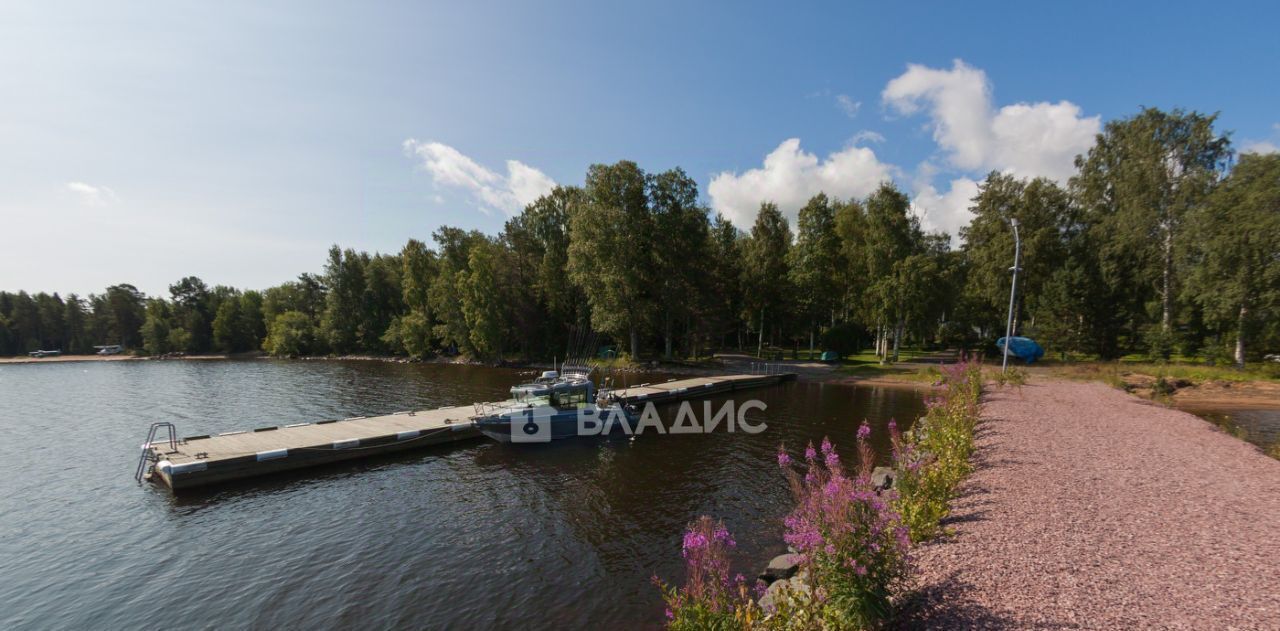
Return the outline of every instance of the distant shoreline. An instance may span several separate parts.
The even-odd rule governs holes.
[[[121,354],[113,355],[62,355],[38,358],[23,356],[0,357],[0,364],[28,364],[51,363],[80,362],[133,361],[144,361],[170,359],[193,360],[207,360],[253,358],[258,357],[258,354],[218,355],[214,354],[190,355],[178,357],[163,357],[137,356]]]
[[[62,355],[53,357],[33,358],[26,356],[0,357],[0,365],[78,362],[140,361],[225,360],[274,359],[289,361],[368,361],[398,363],[489,365],[477,362],[439,356],[427,359],[413,360],[406,357],[386,355],[304,356],[288,358],[276,358],[259,351],[233,354],[209,354],[166,356],[103,355]],[[930,384],[898,377],[894,375],[854,376],[835,372],[827,366],[810,362],[778,362],[783,369],[797,372],[803,380],[875,387],[930,389]],[[712,375],[745,371],[753,359],[746,355],[730,356],[722,367],[659,363],[655,365],[644,365],[625,368],[622,372],[641,374],[651,372],[688,375]],[[504,366],[512,369],[537,370],[552,369],[552,364],[545,362],[512,362]]]

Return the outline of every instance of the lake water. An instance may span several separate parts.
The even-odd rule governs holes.
[[[1280,409],[1237,409],[1194,407],[1188,407],[1184,410],[1195,414],[1252,443],[1265,450],[1270,448],[1280,442]]]
[[[851,462],[854,431],[865,416],[882,440],[888,418],[915,419],[924,409],[916,391],[799,382],[737,395],[762,399],[769,409],[750,414],[769,423],[766,432],[578,440],[536,446],[504,445],[482,440],[308,470],[177,496],[158,486],[135,484],[132,475],[150,421],[175,421],[182,436],[499,399],[527,375],[508,369],[371,362],[255,360],[81,363],[0,366],[0,628],[412,627],[417,628],[646,628],[659,624],[663,605],[649,578],[681,579],[680,541],[685,524],[703,513],[723,518],[739,542],[734,569],[750,576],[783,549],[781,521],[791,502],[774,456],[781,441],[796,449],[829,434]]]

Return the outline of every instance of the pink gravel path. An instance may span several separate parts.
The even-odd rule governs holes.
[[[906,628],[1107,628],[1280,629],[1280,462],[1194,416],[1149,403],[1101,384],[1036,380],[1021,389],[989,389],[978,434],[975,474],[966,482],[948,520],[954,536],[916,550],[921,578],[917,595],[906,604],[897,625]]]

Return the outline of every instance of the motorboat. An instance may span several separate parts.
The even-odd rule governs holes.
[[[509,443],[537,443],[585,435],[602,435],[623,427],[633,427],[633,413],[613,400],[607,393],[598,392],[590,378],[590,369],[570,369],[563,371],[545,371],[533,381],[511,387],[511,399],[496,404],[477,404],[477,414],[472,420],[481,433],[500,442]]]

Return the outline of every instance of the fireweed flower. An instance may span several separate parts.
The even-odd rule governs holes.
[[[902,520],[885,499],[875,492],[868,475],[860,472],[854,477],[843,470],[835,448],[828,439],[821,443],[822,459],[811,446],[806,451],[806,471],[787,470],[796,497],[796,507],[784,520],[784,540],[803,557],[802,565],[816,589],[823,589],[826,602],[849,603],[849,615],[871,627],[889,607],[888,598],[897,583],[906,577],[908,541],[896,536]],[[856,433],[862,457],[868,464],[875,458],[866,442],[871,430],[865,422]]]
[[[664,592],[664,599],[671,613],[669,619],[678,625],[685,615],[684,611],[707,611],[720,614],[730,614],[743,605],[742,600],[745,596],[744,577],[739,574],[731,580],[728,552],[737,546],[732,536],[723,523],[704,516],[691,523],[683,536],[682,551],[686,566],[686,584],[679,588],[668,587],[655,579]]]
[[[777,460],[780,467],[785,468],[789,466],[792,462],[792,459],[787,453],[784,449],[780,448],[777,455]]]

